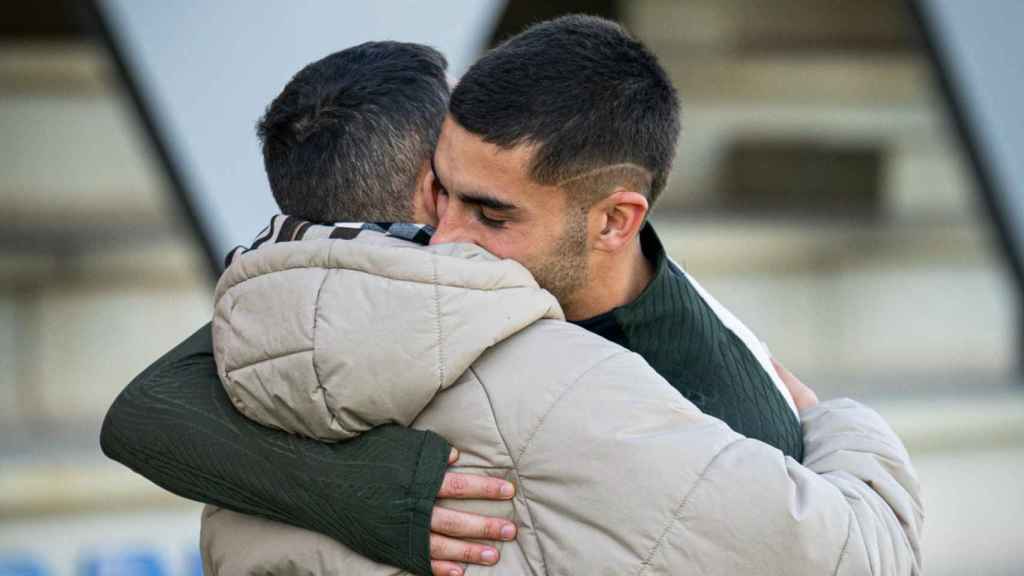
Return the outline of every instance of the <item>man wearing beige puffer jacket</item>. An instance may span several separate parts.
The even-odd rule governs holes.
[[[472,245],[453,244],[425,247],[370,231],[349,240],[332,240],[312,226],[311,239],[264,246],[237,256],[217,285],[214,337],[218,369],[232,400],[245,415],[267,425],[327,440],[343,440],[379,424],[394,422],[435,431],[460,446],[462,470],[501,476],[519,487],[514,500],[482,504],[476,512],[515,520],[521,527],[517,541],[504,543],[498,565],[468,570],[476,574],[902,574],[916,567],[915,557],[905,555],[903,538],[917,539],[916,483],[900,441],[874,412],[850,400],[826,402],[803,413],[806,449],[805,467],[759,441],[743,438],[681,397],[637,355],[566,322],[557,303],[517,262],[497,259]],[[326,536],[221,509],[204,517],[204,552],[215,574],[399,574],[398,569],[368,561]]]

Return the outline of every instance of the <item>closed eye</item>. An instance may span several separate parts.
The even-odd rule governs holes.
[[[481,224],[492,228],[499,229],[504,228],[508,221],[489,217],[482,208],[477,208],[477,218]]]

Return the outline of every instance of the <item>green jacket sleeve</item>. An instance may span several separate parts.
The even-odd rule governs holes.
[[[348,442],[324,443],[257,425],[236,411],[220,384],[213,359],[211,330],[209,323],[152,365],[130,383],[107,412],[100,436],[104,453],[176,495],[240,512],[262,516],[326,534],[369,558],[419,574],[429,574],[429,525],[432,508],[446,468],[449,445],[433,433],[392,426],[378,427]]]

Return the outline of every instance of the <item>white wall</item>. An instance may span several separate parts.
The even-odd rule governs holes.
[[[100,2],[165,139],[218,255],[253,237],[276,211],[266,180],[253,126],[292,75],[308,63],[344,48],[372,40],[398,40],[431,44],[447,56],[452,73],[458,75],[473,62],[482,49],[505,2],[501,0],[482,0],[338,2],[306,0],[299,2],[253,2],[237,0],[163,2],[155,0],[104,0]]]

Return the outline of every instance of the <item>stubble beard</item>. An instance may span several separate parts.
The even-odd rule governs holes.
[[[571,308],[580,291],[586,285],[588,278],[587,257],[587,226],[586,213],[572,210],[566,222],[566,226],[561,236],[531,270],[536,280],[541,287],[552,293],[564,309]]]

